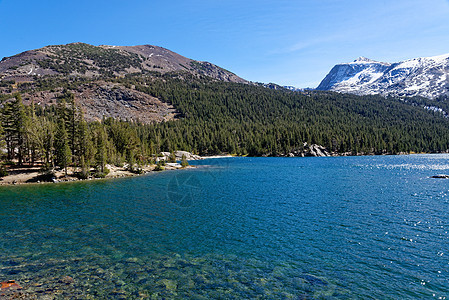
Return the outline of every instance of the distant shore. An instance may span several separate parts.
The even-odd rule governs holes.
[[[222,155],[208,156],[202,156],[201,159],[211,159],[224,158],[228,158],[235,157],[229,154],[226,155]]]

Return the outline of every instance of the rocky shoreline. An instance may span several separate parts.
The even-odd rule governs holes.
[[[157,164],[151,164],[140,167],[140,172],[137,173],[130,171],[127,164],[120,166],[108,165],[104,166],[110,171],[104,178],[97,178],[90,176],[85,179],[81,179],[75,175],[79,170],[79,168],[68,168],[68,173],[66,177],[63,170],[56,170],[51,178],[45,178],[40,171],[40,166],[13,167],[8,169],[9,175],[6,176],[0,179],[0,186],[10,185],[33,184],[55,183],[79,181],[106,179],[120,178],[136,176],[147,174],[153,172],[161,172],[157,168]],[[181,161],[183,154],[187,160],[199,160],[213,157],[203,157],[184,151],[175,151],[176,161]],[[182,167],[180,163],[172,163],[166,162],[162,170],[174,170],[196,168],[193,166]],[[156,162],[169,160],[170,152],[161,152],[156,159]],[[226,158],[231,156],[222,156]]]
[[[158,165],[152,164],[140,166],[140,172],[134,172],[130,171],[127,164],[122,166],[106,165],[109,172],[104,178],[97,178],[90,176],[86,179],[79,179],[76,175],[80,168],[69,168],[67,177],[62,170],[56,170],[52,179],[42,179],[44,176],[39,172],[41,167],[37,166],[14,167],[8,169],[9,175],[0,179],[0,186],[10,185],[31,184],[56,183],[78,181],[105,179],[121,178],[126,177],[138,176],[154,172],[163,171],[157,168]],[[274,155],[277,157],[328,157],[351,156],[363,156],[380,155],[375,153],[359,153],[355,154],[351,152],[345,153],[332,152],[320,145],[314,144],[309,145],[305,142],[303,149],[290,152],[286,154]],[[188,161],[208,159],[225,158],[234,157],[228,154],[211,156],[199,156],[186,151],[175,151],[176,161],[180,161],[184,155]],[[172,170],[196,168],[193,166],[182,167],[180,163],[168,163],[171,152],[162,152],[155,158],[156,162],[162,161],[166,162],[163,170]],[[406,155],[414,153],[401,153],[397,155]],[[390,153],[384,153],[381,155],[393,155]]]

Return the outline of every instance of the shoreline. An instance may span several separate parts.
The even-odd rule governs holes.
[[[162,173],[165,171],[189,169],[198,168],[194,165],[190,165],[186,167],[182,167],[179,163],[166,163],[164,169],[159,171],[155,171],[156,166],[155,164],[142,167],[142,173],[134,173],[128,170],[124,167],[120,167],[107,165],[107,168],[111,171],[103,178],[96,178],[92,176],[85,179],[80,179],[73,174],[79,169],[77,168],[69,168],[70,172],[67,176],[64,176],[64,172],[61,170],[56,171],[54,180],[46,180],[39,181],[39,177],[43,175],[39,171],[39,166],[24,166],[11,168],[7,171],[13,173],[1,178],[0,179],[0,187],[7,186],[23,185],[63,183],[83,181],[88,181],[106,179],[112,179],[141,176],[152,173]],[[374,156],[416,155],[427,154],[448,154],[446,153],[402,153],[398,154],[385,154],[377,155],[373,154],[359,155],[341,155],[317,156],[318,157],[323,157]],[[189,160],[189,161],[193,161],[211,159],[217,159],[239,157],[247,157],[245,156],[233,156],[228,154],[226,155],[204,156]],[[274,157],[289,158],[306,158],[299,156],[276,156]]]
[[[96,178],[92,176],[85,179],[81,179],[75,176],[75,173],[80,169],[71,167],[67,169],[69,170],[67,177],[62,170],[55,171],[55,176],[53,180],[38,180],[42,175],[39,171],[40,167],[39,165],[31,166],[14,167],[8,169],[9,175],[0,178],[0,187],[7,186],[41,184],[46,184],[63,183],[83,181],[88,181],[104,179],[111,179],[133,177],[154,173],[161,173],[165,171],[188,169],[193,169],[197,167],[190,165],[186,167],[182,167],[179,163],[166,163],[163,170],[155,171],[156,166],[155,164],[142,167],[142,173],[135,173],[128,170],[124,167],[120,167],[109,165],[105,166],[109,169],[109,173],[103,178]],[[209,159],[227,158],[234,157],[231,155],[217,155],[215,156],[203,156],[205,157],[195,156],[191,161]]]
[[[223,155],[207,156],[202,156],[200,160],[211,159],[229,158],[236,157],[244,157],[242,156],[233,156],[229,154],[227,155]]]
[[[164,170],[158,171],[154,170],[157,165],[149,165],[142,168],[143,173],[134,173],[122,167],[110,166],[110,173],[103,178],[90,177],[85,179],[81,179],[73,175],[73,171],[69,172],[67,176],[65,176],[64,172],[60,170],[56,172],[54,180],[48,181],[40,181],[38,178],[43,174],[39,174],[38,167],[31,167],[13,168],[14,175],[13,173],[0,179],[0,187],[8,186],[27,185],[55,184],[60,183],[79,182],[84,181],[105,180],[140,176],[152,173],[162,173],[165,171],[192,169],[197,168],[190,165],[182,168],[180,164],[168,163],[164,168]],[[19,169],[23,172],[18,171]]]

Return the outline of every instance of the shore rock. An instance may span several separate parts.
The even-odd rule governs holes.
[[[302,150],[298,150],[288,154],[289,157],[295,156],[298,157],[322,157],[331,156],[331,153],[324,147],[320,145],[314,144],[309,145],[306,141],[303,145],[303,149]]]
[[[202,159],[201,156],[193,154],[189,152],[185,151],[175,151],[176,160],[178,161],[181,160],[183,155],[185,155],[186,159],[189,160],[200,160]],[[159,153],[163,156],[157,158],[158,162],[160,160],[168,160],[171,154],[170,152],[163,152]]]

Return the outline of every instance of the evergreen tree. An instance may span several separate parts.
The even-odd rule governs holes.
[[[1,121],[0,124],[0,149],[4,149],[6,146],[4,131]],[[4,158],[2,154],[0,157],[0,161]]]
[[[168,157],[168,162],[172,163],[176,163],[176,157],[175,152],[172,151],[170,154],[169,159]]]
[[[43,126],[42,128],[41,120],[36,116],[34,102],[28,107],[28,116],[26,121],[26,125],[27,147],[29,152],[28,155],[30,159],[32,165],[39,159],[41,155],[40,150],[42,149],[41,144],[42,132]]]
[[[181,162],[181,166],[184,168],[188,166],[189,166],[189,164],[186,158],[185,154],[184,153],[182,156]]]
[[[26,144],[27,122],[27,117],[24,104],[23,104],[21,95],[17,94],[13,103],[13,113],[14,119],[13,128],[14,136],[18,151],[17,156],[19,165],[23,164],[24,155],[26,154]]]
[[[87,179],[89,177],[90,173],[90,168],[88,164],[86,164],[84,157],[85,156],[81,156],[80,160],[80,164],[81,168],[80,177],[83,179]]]
[[[95,155],[96,163],[99,173],[100,171],[103,175],[104,174],[106,161],[106,153],[107,155],[106,148],[106,141],[107,137],[104,128],[100,126],[97,130],[96,135],[96,153]]]
[[[80,121],[78,123],[78,136],[79,148],[78,155],[79,159],[84,158],[84,161],[87,166],[90,166],[92,161],[94,160],[95,154],[95,148],[94,143],[92,140],[92,133],[89,129],[89,127],[81,111]]]
[[[55,136],[56,132],[55,128],[55,124],[49,120],[45,117],[41,118],[42,130],[42,134],[40,143],[42,148],[44,159],[44,163],[47,169],[55,168],[54,154],[55,142]]]
[[[4,138],[6,146],[7,154],[7,159],[12,160],[15,156],[15,145],[14,140],[15,134],[14,121],[15,117],[13,107],[13,103],[10,101],[3,103],[3,107],[1,113],[1,123],[3,128],[4,134]]]
[[[58,127],[55,139],[55,143],[56,149],[55,148],[56,156],[56,161],[59,166],[63,168],[64,168],[65,176],[67,176],[67,170],[68,166],[71,162],[71,160],[72,154],[69,146],[68,135],[65,127],[65,123],[61,121]]]

